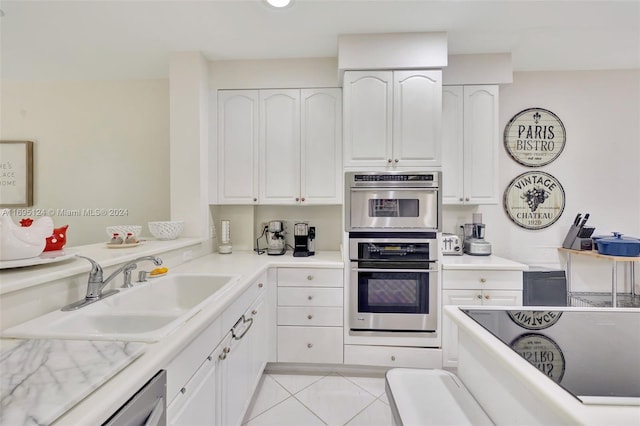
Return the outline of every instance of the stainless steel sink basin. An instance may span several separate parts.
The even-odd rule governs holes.
[[[144,284],[139,284],[129,289],[122,289],[115,295],[75,311],[55,311],[6,330],[2,333],[2,337],[27,338],[48,338],[98,340],[115,340],[153,342],[164,338],[200,311],[202,307],[214,300],[218,292],[227,285],[237,280],[237,276],[202,274],[171,274],[164,277],[154,279]]]

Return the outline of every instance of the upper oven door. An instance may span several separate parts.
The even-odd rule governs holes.
[[[347,211],[347,226],[349,231],[368,230],[417,229],[439,230],[440,223],[439,216],[439,194],[437,188],[389,188],[385,189],[363,188],[350,188],[349,212]]]

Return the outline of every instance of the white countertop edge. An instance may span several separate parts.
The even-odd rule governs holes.
[[[465,331],[491,354],[503,361],[503,367],[519,380],[527,383],[530,390],[559,412],[563,413],[572,424],[613,424],[620,419],[612,417],[612,407],[599,405],[585,405],[561,388],[550,383],[548,378],[532,365],[512,351],[489,332],[460,310],[463,309],[486,310],[513,310],[513,307],[448,306],[444,306],[444,311],[457,325]],[[562,307],[562,311],[591,311],[614,310],[618,312],[637,312],[636,308],[594,308]],[[615,410],[623,410],[628,412],[631,417],[637,416],[640,412],[637,406],[615,406]],[[536,307],[528,306],[522,310],[536,310]],[[620,424],[625,424],[622,420]]]
[[[0,270],[0,295],[42,284],[48,282],[69,277],[90,271],[91,265],[87,260],[72,258],[57,263]],[[64,248],[65,252],[76,254],[85,255],[94,259],[104,268],[129,261],[141,256],[159,254],[199,244],[207,240],[200,238],[181,238],[174,240],[165,241],[155,240],[148,240],[144,243],[131,249],[109,249],[105,243],[99,243],[81,246]]]
[[[486,256],[473,256],[465,254],[461,256],[442,256],[441,261],[443,271],[444,270],[495,270],[518,271],[525,271],[529,269],[528,265],[517,262],[494,255]]]
[[[224,266],[234,263],[239,256],[242,263],[247,259],[253,259],[252,264],[243,268],[239,278],[234,284],[220,290],[220,295],[174,332],[161,341],[149,344],[144,354],[90,395],[54,422],[55,426],[65,425],[74,426],[81,424],[101,424],[124,404],[128,398],[136,392],[158,371],[163,368],[195,338],[209,326],[253,281],[270,268],[277,267],[325,268],[342,269],[344,265],[340,252],[318,252],[315,256],[304,258],[294,258],[290,255],[278,256],[258,255],[252,252],[240,252],[229,255],[223,254],[211,254],[201,257],[172,269],[175,273],[194,272],[225,273],[237,274],[237,271],[228,271]]]

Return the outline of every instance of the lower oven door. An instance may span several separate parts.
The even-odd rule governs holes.
[[[358,262],[351,262],[350,291],[350,326],[351,330],[404,331],[435,332],[437,327],[437,270],[419,269],[396,269],[358,268]]]

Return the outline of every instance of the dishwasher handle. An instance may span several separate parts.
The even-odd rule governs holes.
[[[159,397],[150,415],[146,421],[145,420],[144,426],[159,426],[162,419],[165,408],[165,401],[163,397]]]

